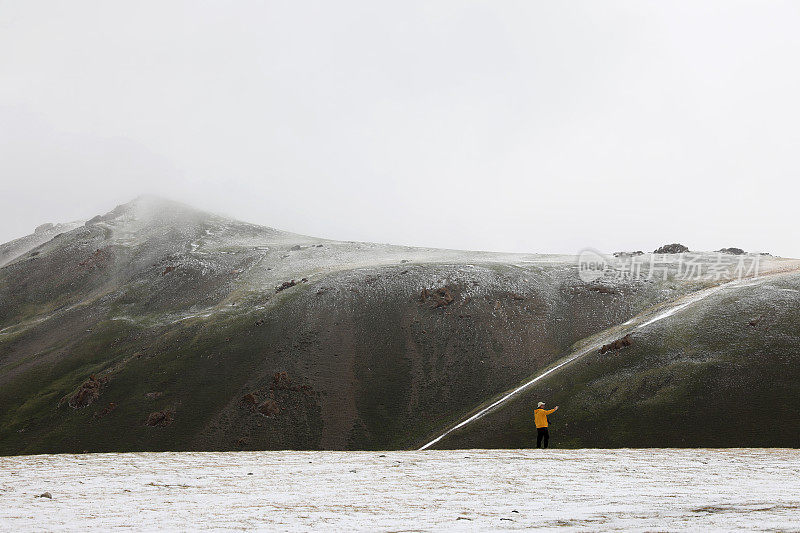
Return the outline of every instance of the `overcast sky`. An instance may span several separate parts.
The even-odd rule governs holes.
[[[453,248],[529,252],[576,252],[589,245],[603,250],[645,249],[676,240],[700,251],[729,246],[799,257],[800,143],[800,2],[488,1],[307,2],[23,1],[0,0],[0,242],[30,233],[38,223],[90,218],[143,193],[154,193],[248,221],[321,237]]]

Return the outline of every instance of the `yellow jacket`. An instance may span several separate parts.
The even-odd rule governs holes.
[[[541,408],[537,408],[534,412],[535,418],[535,424],[537,428],[544,428],[548,427],[547,415],[552,413],[557,409],[546,410]]]

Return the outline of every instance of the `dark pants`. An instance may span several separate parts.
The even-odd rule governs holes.
[[[537,428],[537,448],[542,447],[546,449],[548,446],[549,436],[548,427],[542,428]]]

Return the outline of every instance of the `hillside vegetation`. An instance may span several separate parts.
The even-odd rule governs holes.
[[[6,247],[6,264],[0,270],[0,454],[151,450],[378,449],[415,447],[479,405],[559,360],[584,338],[601,333],[657,306],[713,284],[707,280],[659,279],[602,279],[586,282],[577,277],[576,257],[439,250],[316,239],[237,221],[156,198],[142,197],[79,225],[70,226],[34,246]],[[740,432],[714,430],[733,420],[762,421],[761,399],[775,402],[796,392],[788,369],[795,350],[792,276],[775,290],[783,303],[754,289],[747,301],[714,301],[641,331],[631,347],[572,366],[534,394],[562,404],[560,443],[579,446],[681,443],[734,443]],[[442,445],[523,446],[530,444],[529,397],[480,421],[492,431],[479,434],[478,424]],[[743,380],[754,402],[726,418],[709,396],[731,380]],[[671,424],[679,418],[697,424],[679,439]],[[766,270],[794,269],[795,262],[769,258]],[[702,404],[701,410],[666,416],[662,409]],[[764,444],[787,443],[789,438],[770,437]],[[756,326],[736,327],[764,314]],[[760,427],[761,437],[782,434]],[[791,407],[772,407],[776,417]],[[612,424],[621,415],[629,425]],[[653,390],[649,403],[639,398]],[[767,356],[772,366],[756,362]]]

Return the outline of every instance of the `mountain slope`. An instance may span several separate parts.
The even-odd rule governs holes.
[[[662,319],[634,328],[630,346],[602,354],[596,349],[546,377],[499,408],[437,442],[435,447],[535,447],[536,433],[531,416],[538,400],[561,408],[550,417],[552,442],[560,447],[797,447],[800,443],[800,327],[800,274],[796,272],[770,276],[727,287]]]
[[[679,279],[677,261],[667,266],[666,279],[602,279],[585,283],[576,274],[576,257],[439,250],[317,239],[236,221],[156,198],[142,197],[48,240],[0,268],[0,454],[80,451],[401,448],[414,446],[465,415],[476,406],[558,360],[579,340],[620,324],[654,306],[708,286],[710,281]],[[765,269],[793,268],[796,263],[768,258]]]
[[[70,231],[82,225],[84,222],[70,222],[72,223],[54,224],[49,223],[41,225],[35,229],[34,233],[9,242],[4,244],[0,245],[0,267],[7,265],[16,259],[30,252],[39,246],[49,241],[60,234]]]

